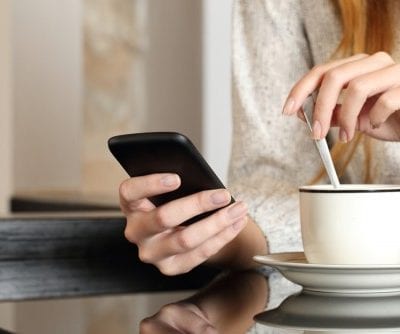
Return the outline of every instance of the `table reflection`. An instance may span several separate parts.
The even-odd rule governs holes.
[[[280,334],[309,333],[335,333],[339,334],[355,333],[386,333],[400,332],[400,295],[369,295],[361,296],[316,294],[312,293],[297,293],[288,297],[277,307],[269,310],[272,296],[278,294],[284,295],[286,291],[272,291],[276,289],[282,289],[288,285],[275,283],[280,280],[285,281],[283,277],[275,273],[267,277],[255,271],[225,273],[216,278],[212,283],[189,298],[171,303],[162,307],[155,315],[143,320],[141,324],[140,333],[224,333],[235,334],[250,333],[254,334],[263,333]]]
[[[164,306],[161,310],[151,317],[143,320],[141,324],[140,333],[245,333],[251,327],[254,322],[253,318],[255,314],[259,313],[264,310],[267,302],[268,292],[268,281],[264,276],[256,272],[249,271],[245,272],[225,273],[216,278],[212,283],[194,295],[187,299],[172,303]]]
[[[278,308],[264,312],[255,316],[256,321],[267,326],[282,328],[288,328],[300,330],[305,330],[305,333],[352,333],[360,331],[364,333],[389,332],[400,331],[400,296],[396,295],[368,295],[361,296],[318,294],[304,292],[299,294],[288,297]]]

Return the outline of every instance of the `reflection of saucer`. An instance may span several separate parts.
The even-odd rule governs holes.
[[[302,286],[305,291],[317,293],[352,294],[357,294],[361,295],[368,294],[383,294],[387,295],[400,294],[400,265],[335,265],[313,264],[308,263],[305,258],[303,253],[278,253],[274,254],[261,256],[255,256],[254,260],[260,263],[277,269],[288,279],[293,282]]]
[[[329,296],[317,294],[302,293],[287,298],[278,308],[264,312],[255,316],[256,322],[266,325],[274,327],[303,330],[321,330],[325,331],[346,330],[380,330],[400,331],[400,296],[375,296],[353,297],[349,295],[345,296]]]

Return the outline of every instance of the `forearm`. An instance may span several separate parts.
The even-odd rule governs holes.
[[[261,254],[266,254],[268,250],[267,240],[264,234],[257,224],[249,217],[247,224],[238,236],[207,261],[208,264],[234,269],[248,269],[256,267],[258,265],[252,259],[254,255]]]

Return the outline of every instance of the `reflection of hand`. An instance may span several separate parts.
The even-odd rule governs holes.
[[[340,127],[339,135],[340,139],[345,142],[353,138],[356,129],[372,137],[383,140],[400,141],[400,64],[396,64],[389,54],[382,52],[371,55],[359,54],[351,57],[316,66],[293,86],[284,108],[284,114],[294,114],[299,111],[308,95],[319,89],[313,118],[313,134],[315,140],[325,137],[331,125]],[[343,93],[341,105],[337,105],[340,94]]]
[[[257,272],[249,271],[242,272],[233,272],[221,275],[209,285],[191,297],[183,301],[164,306],[158,313],[151,317],[144,320],[141,324],[141,334],[151,333],[170,334],[181,333],[191,333],[195,334],[214,333],[243,334],[254,324],[253,319],[254,315],[264,310],[268,296],[268,287],[266,278]]]
[[[165,306],[155,315],[142,321],[140,327],[140,334],[153,334],[155,333],[166,334],[197,333],[214,334],[219,332],[211,325],[206,316],[196,305],[190,303],[180,302],[182,303],[170,304]]]
[[[247,218],[247,206],[242,202],[237,202],[219,210],[215,213],[189,226],[179,226],[185,221],[199,214],[229,205],[231,198],[229,192],[225,189],[210,190],[197,193],[168,203],[156,208],[149,200],[148,197],[172,191],[180,187],[180,178],[175,174],[153,174],[148,176],[134,177],[122,183],[120,187],[120,200],[121,208],[127,219],[125,234],[126,238],[137,245],[139,249],[139,256],[142,261],[156,265],[163,274],[172,275],[186,272],[205,261],[218,252],[227,244],[236,237],[246,224]]]

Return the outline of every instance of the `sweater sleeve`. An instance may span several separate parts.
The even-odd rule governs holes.
[[[298,186],[308,183],[317,173],[320,167],[319,159],[305,125],[295,117],[286,117],[281,114],[283,103],[291,87],[312,65],[312,61],[302,17],[301,1],[295,0],[280,1],[276,0],[236,0],[233,9],[233,50],[232,66],[233,122],[233,142],[228,181],[230,189],[235,197],[247,202],[252,217],[264,232],[268,240],[270,252],[297,251],[302,249],[299,221],[298,196]]]

